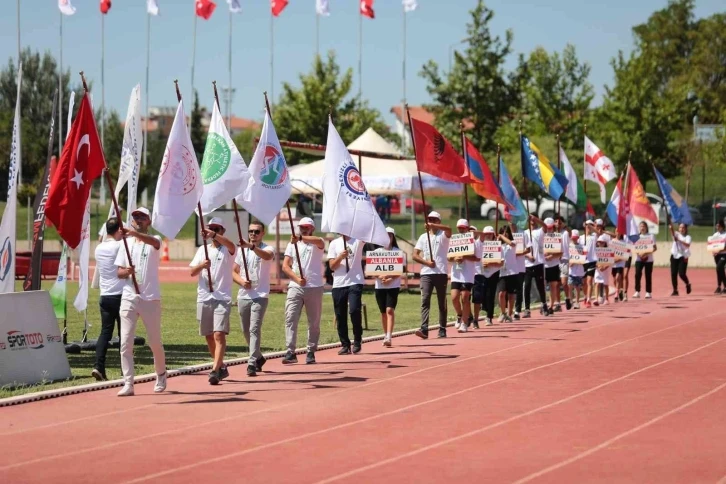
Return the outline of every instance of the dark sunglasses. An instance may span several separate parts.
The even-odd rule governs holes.
[[[261,234],[261,230],[249,230],[248,233],[250,234],[257,235]]]
[[[209,230],[214,231],[212,232],[218,233],[222,231],[223,229],[221,227],[215,226],[213,227],[209,227]]]

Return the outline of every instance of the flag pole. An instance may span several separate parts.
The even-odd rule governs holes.
[[[59,132],[58,147],[58,158],[61,155],[64,136],[63,135],[63,117],[62,113],[63,99],[62,76],[63,76],[63,14],[59,12],[60,18],[59,43],[60,50],[59,65],[58,90],[59,94],[58,115],[59,113],[58,126]]]
[[[406,104],[406,113],[408,118],[408,122],[411,134],[412,146],[414,157],[417,161],[417,171],[423,207],[425,229],[427,237],[430,259],[432,262],[435,258],[433,253],[430,235],[427,214],[425,213],[426,209],[426,206],[422,179],[420,170],[418,170],[418,160],[416,154],[416,149],[415,138],[413,132],[413,128],[411,120],[410,112]],[[412,196],[411,205],[412,214],[415,213],[415,204]]]
[[[363,16],[359,11],[359,27],[358,50],[358,81],[359,79],[358,88],[358,96],[359,102],[362,102],[362,59],[363,27]]]
[[[237,202],[233,198],[233,206],[238,236],[240,247],[242,251],[243,234],[242,233]],[[243,252],[243,257],[242,257],[245,274],[245,279],[249,281],[249,274],[247,260]],[[215,101],[218,109],[220,105],[217,90],[216,81],[212,81],[213,85]]]
[[[101,119],[100,128],[101,148],[104,149],[105,142],[105,14],[101,13]],[[102,180],[100,180],[100,204],[105,205],[106,199],[105,186]]]
[[[291,210],[289,200],[287,200],[286,205],[291,232],[292,237],[296,239],[296,236],[293,219],[291,214]],[[304,278],[304,275],[302,267],[298,248],[297,243],[293,244],[301,279]],[[267,96],[267,92],[264,92],[265,104],[268,115],[272,120],[272,118],[269,101]]]
[[[193,39],[193,50],[192,54],[191,77],[191,99],[190,97],[191,102],[194,102],[194,88],[195,66],[196,48],[197,26],[197,17],[196,12],[194,16]],[[201,218],[201,212],[200,215]]]
[[[460,133],[462,145],[462,153],[464,160],[465,165],[468,173],[470,172],[468,165],[467,156],[467,151],[464,132],[463,129],[463,123],[459,123]],[[463,183],[464,187],[465,209],[465,213],[467,222],[470,222],[469,206],[468,191],[468,183]]]
[[[501,149],[500,144],[497,144],[497,150],[496,154],[497,160],[497,176],[496,178],[497,182],[497,186],[501,192],[500,177],[501,175],[500,170],[501,166],[500,165],[500,159]],[[495,231],[498,235],[499,212],[499,209],[497,205],[495,220]]]
[[[271,96],[274,100],[274,16],[271,9],[270,18],[270,90]],[[267,97],[265,94],[266,101],[266,105],[270,105],[267,102]],[[271,113],[268,106],[268,111],[271,117]]]
[[[113,185],[104,156],[103,155],[104,168],[103,173],[108,186],[116,217],[120,228],[123,229],[123,221],[122,221],[118,204]],[[122,239],[130,268],[132,269],[131,274],[132,281],[137,294],[140,294],[140,292],[134,269],[133,261],[126,237],[123,237]],[[89,91],[83,70],[80,74],[84,91],[87,95]]]
[[[200,224],[200,228],[203,236],[206,228],[205,227],[201,202],[198,202],[197,206]],[[211,267],[207,267],[207,274],[209,290],[210,292],[214,291],[212,282]],[[178,80],[175,79],[174,81],[178,102],[182,102],[182,97],[179,88],[178,84]],[[206,261],[210,261],[208,253],[208,249],[206,241],[203,237],[205,258]]]
[[[560,152],[561,148],[560,139],[560,135],[558,134],[556,135],[557,145],[557,154],[558,170],[562,171],[562,164]],[[560,199],[557,200],[557,216],[559,217],[561,213],[561,199],[562,195],[561,194]]]
[[[143,142],[144,146],[143,159],[143,166],[146,166],[148,153],[148,131],[150,123],[149,122],[149,81],[150,59],[150,24],[151,14],[147,12],[147,23],[146,36],[147,40],[145,81],[145,117],[143,129],[144,137]],[[145,187],[142,193],[142,204],[147,205],[147,195],[148,187]]]
[[[407,13],[404,6],[403,11],[403,46],[402,69],[402,85],[403,91],[402,106],[402,115],[407,102],[406,75],[407,39]],[[405,125],[402,130],[401,143],[401,152],[405,154]]]
[[[527,222],[530,235],[530,241],[533,240],[532,234],[531,221],[531,216],[528,203],[529,199],[527,178],[524,176],[523,163],[522,128],[522,121],[520,118],[519,123],[520,157],[520,162],[522,174],[522,178],[524,198],[524,203],[527,213]]]
[[[583,190],[585,194],[586,202],[586,209],[585,207],[586,215],[587,220],[587,205],[588,201],[587,188],[587,177],[585,176],[586,164],[586,150],[584,145],[583,148]],[[584,124],[584,128],[583,135],[585,138],[587,135],[587,124]],[[583,142],[584,144],[584,137]]]
[[[228,103],[226,103],[228,108],[227,117],[227,121],[228,129],[231,129],[232,107],[232,44],[233,14],[231,10],[229,10],[229,39],[228,70]],[[212,84],[214,84],[215,98],[219,109],[219,101],[217,96],[216,81]]]
[[[22,156],[21,130],[18,130],[17,158],[18,160],[17,169],[18,191],[22,188]],[[21,41],[20,6],[20,0],[17,0],[17,32],[18,54],[18,69],[21,70],[22,67],[21,52],[22,54]],[[20,105],[20,96],[18,96],[18,105]]]
[[[629,212],[629,201],[627,197],[627,192],[629,183],[629,179],[631,167],[631,163],[632,149],[628,156],[628,162],[625,171],[624,183],[621,189],[621,196],[624,202],[628,207]],[[618,219],[622,216],[625,220],[625,231],[622,235],[627,236],[627,213],[620,214],[620,207],[618,207]],[[616,232],[618,232],[619,224],[616,220]]]

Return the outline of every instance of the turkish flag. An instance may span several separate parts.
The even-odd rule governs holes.
[[[374,0],[360,0],[360,14],[369,18],[374,19],[375,15],[373,8],[373,4]]]
[[[100,10],[102,14],[107,14],[111,7],[111,0],[101,0],[100,3]]]
[[[88,98],[88,94],[84,94],[78,113],[73,123],[57,166],[51,179],[45,209],[46,218],[52,222],[61,237],[72,248],[76,248],[81,241],[82,223],[93,180],[101,175],[106,165],[92,110]]]
[[[283,10],[285,9],[288,4],[288,0],[270,0],[271,9],[272,15],[276,17],[280,15]]]
[[[459,183],[467,183],[469,179],[464,159],[453,147],[449,141],[432,126],[422,121],[411,118],[411,128],[415,149],[418,170],[448,181]]]
[[[203,18],[204,20],[208,20],[211,16],[216,8],[216,4],[210,0],[197,0],[195,5],[196,7],[196,15]]]

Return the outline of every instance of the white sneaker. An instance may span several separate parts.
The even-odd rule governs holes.
[[[485,317],[485,325],[488,326],[492,326],[493,324],[492,320],[491,319],[487,317],[486,319]]]
[[[606,299],[602,301],[601,304],[601,305],[605,306],[603,305],[608,305],[609,303],[610,302]]]
[[[461,333],[466,333],[468,330],[467,325],[462,323],[458,328],[458,332]]]
[[[157,378],[156,383],[154,387],[154,391],[155,393],[159,393],[163,392],[166,388],[167,384],[167,374],[166,372],[160,375],[157,375]]]
[[[605,301],[603,297],[599,297],[601,298],[598,298],[598,302],[600,305],[604,305],[605,303]]]
[[[624,297],[623,301],[626,302],[628,301],[628,296],[626,295],[624,295]]]
[[[646,292],[645,297],[645,299],[650,299],[652,298],[651,293]]]
[[[580,309],[580,307],[579,303],[575,302],[573,305],[573,309]]]
[[[459,318],[457,318],[455,325],[455,329],[459,329],[462,323],[461,324],[461,319]]]
[[[505,314],[501,314],[499,318],[498,319],[498,320],[500,323],[504,322],[506,318]]]
[[[133,384],[127,383],[123,386],[123,387],[117,394],[117,396],[123,397],[128,396],[133,396],[134,394],[134,388]]]
[[[641,298],[640,297],[640,293],[636,291],[633,295],[632,297],[635,299]]]

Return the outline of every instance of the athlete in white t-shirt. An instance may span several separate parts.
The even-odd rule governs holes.
[[[645,298],[649,300],[652,296],[652,276],[654,261],[653,254],[657,249],[657,244],[654,244],[652,252],[638,254],[636,257],[635,269],[635,293],[633,294],[633,298],[640,298],[641,282],[644,271],[645,273]],[[639,223],[639,236],[641,237],[650,236],[647,224],[645,221]]]
[[[304,307],[306,312],[308,323],[308,336],[306,364],[315,364],[315,354],[319,341],[323,294],[323,259],[325,244],[324,239],[313,235],[315,229],[314,222],[310,217],[303,217],[298,224],[299,234],[292,238],[285,251],[282,270],[290,279],[286,298],[285,311],[285,329],[287,353],[283,359],[282,364],[290,364],[297,363],[296,346],[299,321]]]
[[[480,259],[475,254],[468,256],[458,256],[453,259],[450,264],[451,286],[451,297],[452,303],[457,315],[457,320],[455,326],[457,330],[463,325],[462,332],[466,332],[468,325],[474,320],[471,317],[471,308],[470,303],[477,263],[481,263]],[[457,222],[457,230],[459,234],[464,234],[471,231],[468,220],[460,218]]]
[[[419,237],[415,246],[412,259],[422,265],[420,285],[421,291],[421,311],[422,323],[420,329],[414,333],[422,339],[428,339],[430,303],[434,289],[436,290],[439,313],[439,337],[446,337],[447,311],[447,296],[446,291],[448,280],[448,264],[447,257],[449,242],[452,232],[450,227],[441,224],[441,215],[437,212],[433,211],[428,214],[426,227],[427,231]]]
[[[380,275],[375,282],[375,292],[376,300],[381,316],[381,321],[384,332],[383,346],[388,347],[392,347],[392,334],[395,321],[395,310],[397,306],[401,283],[401,276],[397,275]],[[386,229],[389,237],[389,243],[388,247],[377,250],[395,251],[403,257],[404,275],[406,266],[406,256],[404,252],[399,249],[394,229],[388,226]]]
[[[671,269],[671,278],[673,289],[671,296],[678,296],[678,276],[682,279],[686,286],[687,295],[691,293],[691,285],[688,278],[687,273],[688,260],[690,256],[690,247],[692,239],[688,232],[688,225],[681,223],[678,227],[678,231],[674,233],[674,239],[671,250],[671,257],[670,261]],[[672,224],[669,228],[673,232]]]
[[[364,279],[362,260],[364,242],[347,236],[341,236],[332,241],[329,245],[327,256],[330,268],[333,272],[333,283],[332,296],[339,338],[342,346],[338,353],[340,355],[346,355],[361,352],[363,330],[362,325],[362,294]],[[350,317],[354,337],[352,348],[348,332],[348,313]]]
[[[132,213],[133,229],[122,228],[124,235],[130,238],[128,242],[131,261],[127,257],[125,250],[119,250],[115,262],[118,277],[126,281],[122,294],[122,299],[120,308],[121,324],[120,352],[124,385],[118,396],[134,396],[134,369],[133,348],[137,322],[140,316],[146,328],[148,344],[153,353],[155,372],[157,376],[154,392],[163,392],[167,386],[165,355],[161,338],[161,298],[158,273],[160,260],[161,237],[147,234],[151,223],[150,211],[144,207],[139,207]],[[138,290],[138,294],[133,282],[132,274],[135,274]]]
[[[249,241],[241,241],[241,247],[236,256],[234,267],[233,279],[240,287],[238,295],[238,307],[242,329],[250,350],[250,356],[248,360],[247,375],[253,377],[261,370],[266,361],[261,352],[261,329],[268,304],[268,299],[270,284],[270,269],[275,256],[274,249],[263,242],[265,231],[265,225],[259,222],[254,222],[249,225],[248,231]]]
[[[221,218],[215,217],[209,220],[206,231],[202,234],[205,240],[208,260],[205,255],[205,246],[200,246],[190,264],[190,276],[198,278],[197,299],[197,319],[199,326],[200,335],[205,337],[208,348],[213,359],[213,367],[208,377],[210,385],[216,385],[230,374],[223,362],[226,349],[226,337],[229,333],[230,325],[231,298],[233,277],[232,272],[236,249],[235,244],[224,236],[226,229]],[[209,275],[211,273],[212,292],[209,287]]]
[[[120,323],[120,308],[122,294],[126,281],[118,278],[118,272],[115,263],[119,250],[124,250],[121,243],[122,233],[117,218],[111,218],[103,226],[105,235],[104,240],[95,248],[96,272],[99,276],[100,297],[99,303],[101,318],[101,331],[96,344],[96,360],[91,375],[98,381],[107,381],[105,366],[108,343],[112,336],[116,323]]]

